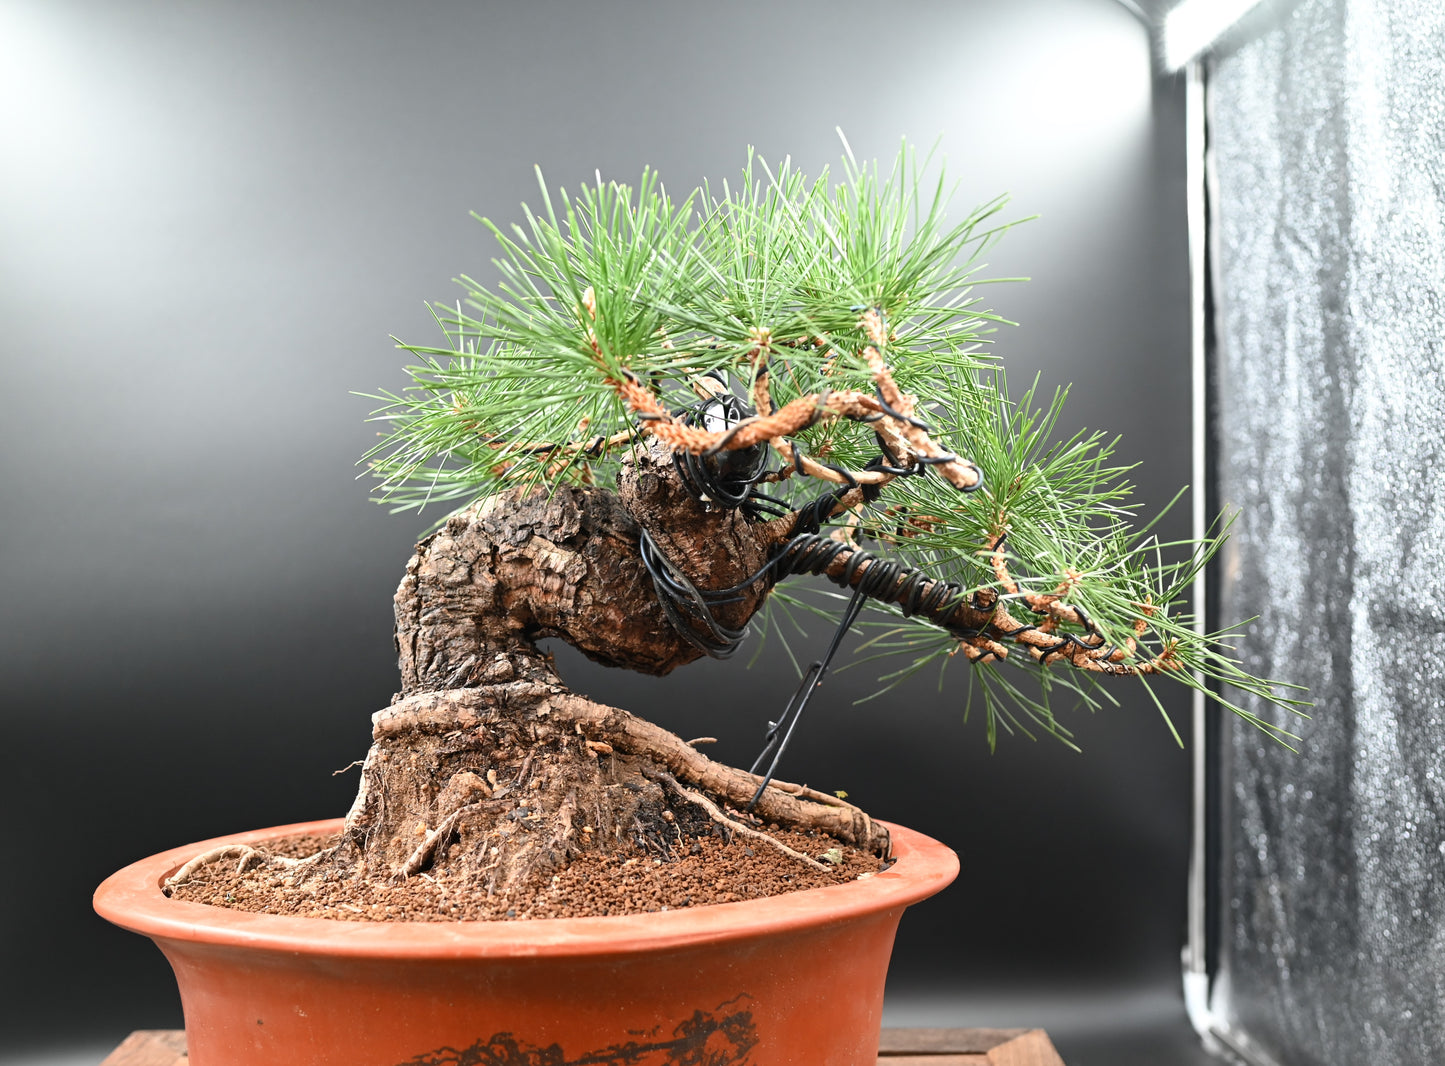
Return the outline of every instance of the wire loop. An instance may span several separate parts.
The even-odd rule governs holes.
[[[843,483],[793,511],[787,502],[755,490],[767,471],[769,450],[765,443],[729,451],[725,445],[757,418],[746,404],[728,391],[719,391],[673,416],[687,425],[724,433],[718,444],[698,454],[675,449],[672,461],[687,492],[707,506],[741,510],[750,520],[796,514],[789,538],[758,571],[731,587],[702,590],[667,558],[650,532],[642,530],[640,553],[670,624],[691,644],[710,657],[725,659],[734,654],[749,630],[722,625],[713,609],[742,600],[747,589],[763,579],[773,584],[792,574],[822,575],[854,591],[822,659],[810,665],[779,719],[769,723],[764,746],[752,768],[755,774],[767,763],[767,770],[747,809],[752,810],[769,784],[814,692],[819,688],[848,630],[853,626],[867,598],[895,603],[906,617],[923,612],[939,625],[963,638],[982,636],[982,630],[954,628],[952,617],[963,604],[978,607],[962,585],[928,576],[921,570],[862,549],[853,543],[821,534],[847,494],[858,490],[870,504],[882,493],[879,483],[862,484],[848,469],[815,458],[813,462],[837,475]],[[955,455],[913,456],[911,466],[903,466],[878,433],[879,453],[863,470],[901,477],[920,475],[930,466],[958,461]],[[877,398],[883,413],[927,432],[927,424],[888,405],[880,387]],[[803,469],[803,455],[796,440],[789,440],[794,470]],[[842,553],[850,553],[840,573],[831,576],[827,572]],[[980,649],[977,661],[997,657],[991,650]],[[981,472],[975,485],[965,491],[975,491],[983,485]]]

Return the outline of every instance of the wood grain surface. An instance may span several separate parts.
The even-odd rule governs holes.
[[[884,1028],[880,1040],[879,1066],[1065,1066],[1043,1030],[999,1029]],[[184,1032],[179,1030],[144,1030],[134,1032],[104,1060],[101,1066],[189,1066]]]
[[[186,1066],[188,1059],[184,1032],[180,1030],[142,1030],[133,1032],[104,1060],[102,1066]]]

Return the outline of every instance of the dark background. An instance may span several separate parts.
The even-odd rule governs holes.
[[[370,716],[395,689],[389,601],[412,543],[429,521],[371,505],[352,465],[374,438],[359,391],[404,385],[389,334],[425,343],[436,336],[423,301],[454,298],[453,275],[489,276],[489,240],[469,209],[507,222],[536,194],[533,163],[555,188],[603,177],[632,180],[650,163],[675,191],[736,174],[750,145],[813,171],[839,157],[838,125],[861,157],[891,158],[901,136],[940,146],[961,183],[959,209],[1008,191],[1016,215],[1040,214],[993,253],[989,273],[1034,279],[987,290],[994,308],[1021,323],[996,338],[1015,383],[1076,384],[1063,424],[1120,431],[1147,512],[1165,503],[1190,474],[1182,84],[1153,76],[1146,28],[1114,0],[910,0],[898,3],[161,4],[64,1],[0,4],[0,651],[3,742],[0,782],[0,1062],[93,1062],[130,1029],[180,1025],[179,1001],[158,951],[92,916],[89,893],[111,870],[158,849],[227,832],[344,813],[356,776],[331,774],[366,750]],[[959,883],[904,919],[889,990],[892,1024],[1049,1024],[1071,1065],[1124,1061],[1157,1022],[1190,1060],[1176,988],[1184,919],[1190,761],[1134,683],[1122,685],[1120,710],[1066,715],[1086,753],[1009,737],[990,755],[979,717],[964,723],[963,671],[940,693],[930,677],[856,708],[870,678],[863,666],[831,682],[791,750],[783,772],[947,841],[963,858]],[[785,653],[765,647],[754,665],[701,663],[660,681],[604,670],[563,649],[558,658],[572,687],[691,735],[719,736],[718,757],[747,762],[794,681]],[[1165,538],[1187,535],[1187,507],[1164,523]],[[1163,693],[1182,731],[1188,699]]]

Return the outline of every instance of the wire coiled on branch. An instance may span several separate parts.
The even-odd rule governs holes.
[[[755,491],[766,472],[768,449],[764,443],[749,448],[693,454],[674,450],[673,461],[684,488],[704,505],[740,509],[750,519],[796,513],[790,537],[757,572],[730,588],[702,590],[665,556],[648,530],[641,531],[640,553],[668,619],[678,633],[706,655],[725,660],[737,650],[749,629],[724,626],[716,617],[714,608],[743,599],[744,591],[762,579],[774,584],[793,573],[822,575],[854,592],[823,658],[811,664],[778,721],[769,723],[765,746],[751,769],[755,774],[768,766],[748,809],[755,805],[772,779],[782,755],[811,696],[821,684],[830,663],[868,598],[896,603],[907,616],[923,611],[942,627],[961,636],[977,636],[978,631],[961,632],[950,624],[957,609],[967,601],[967,590],[959,584],[930,577],[922,571],[820,533],[823,524],[833,517],[847,493],[860,489],[865,502],[874,502],[881,490],[880,484],[860,484],[846,469],[815,460],[841,476],[843,483],[793,512],[785,501]],[[715,421],[735,428],[747,415],[745,405],[729,393],[712,396],[679,415],[688,426]],[[939,463],[957,461],[953,455],[917,456],[912,466],[903,467],[878,434],[879,454],[864,469],[896,476],[914,476]],[[885,412],[919,426],[924,424],[887,406],[880,389],[879,402]],[[830,575],[828,571],[843,552],[850,554],[840,573]],[[792,441],[794,470],[803,467],[798,443]],[[967,492],[975,491],[984,484],[981,474]]]

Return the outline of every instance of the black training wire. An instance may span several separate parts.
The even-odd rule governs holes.
[[[757,517],[749,503],[755,485],[766,473],[768,450],[765,443],[728,451],[715,448],[701,455],[678,451],[673,453],[674,466],[689,493],[707,505],[730,509],[743,508],[748,517]],[[734,433],[750,415],[747,407],[734,395],[725,392],[704,399],[680,414],[684,424],[696,426],[712,420],[718,422]]]
[[[961,584],[934,577],[919,569],[864,550],[849,542],[813,532],[796,534],[784,547],[777,558],[778,581],[784,576],[807,574],[826,577],[838,585],[864,591],[868,597],[896,604],[905,616],[921,613],[930,614],[930,620],[944,628],[950,628],[956,611],[967,602],[967,587]],[[827,572],[838,557],[850,552],[847,562],[835,576]]]
[[[771,758],[767,771],[746,808],[752,811],[773,779],[782,756],[805,709],[814,692],[818,689],[846,633],[854,623],[866,599],[866,592],[860,587],[853,594],[823,658],[811,664],[789,702],[780,721],[770,724],[764,748],[750,769],[750,773],[757,774],[765,759]]]
[[[979,635],[950,625],[955,612],[968,600],[966,588],[864,550],[850,542],[821,534],[845,494],[860,487],[866,502],[877,500],[881,486],[861,483],[848,469],[815,459],[843,482],[795,511],[786,501],[755,490],[767,472],[769,448],[763,444],[731,451],[718,447],[700,455],[674,451],[673,463],[686,490],[706,506],[740,510],[752,520],[796,513],[790,539],[755,573],[730,588],[701,590],[664,554],[648,530],[641,533],[640,555],[671,625],[691,644],[712,658],[727,659],[736,652],[749,629],[727,627],[717,620],[713,608],[742,600],[747,589],[764,578],[774,584],[793,574],[814,574],[854,590],[823,658],[811,664],[778,721],[769,723],[764,748],[751,767],[754,774],[768,761],[767,772],[747,808],[752,810],[771,781],[803,712],[869,597],[896,604],[905,616],[925,612],[939,625],[960,635]],[[677,415],[692,426],[718,420],[732,432],[751,414],[745,404],[728,392],[705,399]],[[957,456],[915,457],[914,466],[901,467],[879,434],[880,454],[863,469],[901,477],[920,474],[933,465],[955,461]],[[887,414],[926,430],[926,424],[889,407],[878,390],[878,401]],[[826,572],[844,551],[852,554],[836,576]],[[801,469],[801,454],[797,442],[792,442],[794,469]],[[981,471],[975,485],[963,491],[974,492],[984,485]]]
[[[740,629],[723,626],[715,617],[711,606],[737,600],[738,596],[724,599],[698,589],[693,582],[662,553],[651,534],[644,530],[640,539],[640,552],[643,563],[653,581],[658,597],[671,624],[685,639],[709,656],[726,660],[737,650],[747,632],[747,626]],[[692,620],[702,622],[707,633],[699,633]]]

